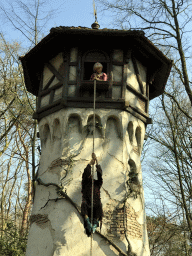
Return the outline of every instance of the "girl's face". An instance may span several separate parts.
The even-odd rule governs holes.
[[[95,69],[97,73],[101,73],[102,71],[102,67],[98,67]]]

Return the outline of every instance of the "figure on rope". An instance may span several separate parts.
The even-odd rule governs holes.
[[[96,72],[92,74],[90,79],[92,80],[96,80],[95,79],[99,81],[107,81],[107,74],[102,72],[103,66],[101,63],[98,62],[94,64],[93,69],[94,72]]]
[[[84,218],[84,227],[89,238],[92,232],[93,234],[98,226],[99,228],[99,221],[101,221],[102,223],[103,212],[101,200],[100,195],[100,189],[103,183],[102,174],[102,170],[100,165],[98,165],[98,161],[95,154],[93,152],[92,157],[92,158],[90,162],[84,170],[84,172],[82,176],[82,198],[81,211],[82,215]],[[98,180],[94,180],[93,202],[93,221],[91,225],[91,208],[92,188],[92,181],[91,166],[95,164],[96,161],[96,168]]]

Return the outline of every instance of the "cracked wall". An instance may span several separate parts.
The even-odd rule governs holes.
[[[92,121],[92,109],[64,109],[42,119],[39,124],[40,135],[42,146],[42,152],[38,176],[44,183],[52,183],[64,186],[63,190],[77,207],[76,210],[70,202],[58,195],[57,190],[53,185],[48,187],[38,184],[37,187],[31,219],[31,225],[28,242],[27,251],[27,256],[64,255],[89,255],[90,251],[90,238],[87,237],[84,230],[82,217],[77,210],[81,205],[81,182],[84,169],[91,159],[92,148],[93,144],[92,137],[92,132],[93,128]],[[96,111],[96,119],[97,123],[95,141],[95,152],[98,158],[99,163],[103,170],[103,185],[101,189],[101,197],[104,213],[103,223],[101,233],[103,237],[96,232],[93,237],[93,247],[94,255],[104,256],[105,255],[119,255],[119,251],[124,252],[126,256],[128,251],[130,251],[138,256],[149,256],[149,250],[146,227],[140,158],[145,131],[145,125],[129,113],[117,110],[106,110],[100,109]],[[130,180],[130,175],[133,171],[140,185],[139,187],[134,182],[133,176]],[[105,240],[110,239],[111,244]],[[118,247],[112,245],[113,243]]]

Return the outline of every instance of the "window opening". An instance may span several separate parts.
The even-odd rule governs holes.
[[[132,183],[134,183],[136,185],[140,184],[139,183],[138,175],[136,165],[135,163],[131,158],[128,162],[130,169],[128,176],[129,174],[129,184]]]
[[[45,146],[45,145],[47,141],[49,137],[50,139],[50,129],[48,124],[45,124],[44,126],[40,128],[40,135],[42,146],[42,147]]]
[[[140,182],[138,176],[137,168],[136,167],[135,163],[131,158],[128,162],[130,169],[128,176],[127,185],[129,186],[129,190],[130,194],[132,194],[135,199],[137,198],[138,194],[140,194],[140,186],[141,188]]]
[[[141,127],[137,127],[136,130],[135,135],[137,143],[137,146],[140,153],[141,147]]]
[[[94,64],[99,61],[94,61],[96,62],[85,62],[84,65],[84,73],[83,80],[90,80],[92,74],[94,73],[93,68]],[[103,68],[102,72],[107,74],[107,63],[100,62],[103,66]]]
[[[128,125],[128,129],[126,130],[128,130],[129,140],[132,145],[133,141],[133,124],[131,120]]]
[[[82,79],[85,80],[90,80],[92,74],[94,73],[93,68],[94,64],[97,62],[101,63],[103,65],[103,69],[102,72],[107,74],[108,72],[107,62],[107,58],[105,54],[103,52],[97,51],[91,51],[86,54],[83,60],[83,75]]]

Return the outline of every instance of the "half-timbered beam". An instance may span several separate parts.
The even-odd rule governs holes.
[[[55,78],[55,75],[53,75],[48,82],[44,87],[45,88],[41,88],[44,90],[48,89],[51,84]]]
[[[144,95],[137,91],[134,87],[129,84],[126,85],[127,90],[131,91],[133,94],[146,101],[148,101],[148,98]]]
[[[50,62],[47,62],[46,65],[50,70],[57,78],[59,81],[63,83],[64,78],[63,77],[55,68]]]
[[[137,62],[134,56],[132,54],[132,58],[134,69],[136,74],[137,80],[139,84],[140,89],[142,94],[144,94],[144,90],[143,83],[141,79],[141,77],[139,73],[139,68],[138,70]]]
[[[59,82],[53,86],[52,87],[47,89],[40,92],[39,97],[42,96],[43,96],[51,92],[51,91],[55,90],[59,88],[64,84],[60,82]]]

